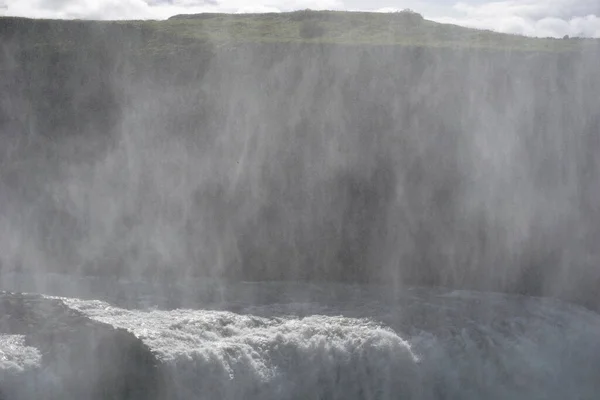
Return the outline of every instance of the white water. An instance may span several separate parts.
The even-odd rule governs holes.
[[[99,300],[63,299],[67,304],[95,319],[130,330],[156,351],[169,366],[174,384],[172,398],[187,399],[533,399],[596,399],[600,389],[600,316],[578,307],[551,300],[459,291],[427,290],[407,290],[393,301],[378,299],[371,289],[338,286],[336,298],[344,297],[343,302],[332,299],[317,302],[284,300],[271,293],[271,301],[261,303],[236,301],[234,306],[222,304],[221,309],[171,310],[119,308]],[[256,284],[227,289],[241,297],[242,287],[253,287],[252,292],[290,293],[289,284]],[[332,288],[311,286],[313,292],[333,292]]]
[[[26,345],[25,337],[21,335],[14,335],[0,334],[0,381],[2,384],[0,388],[0,398],[3,400],[30,400],[34,398],[40,398],[40,394],[35,391],[31,384],[30,378],[33,376],[30,372],[35,372],[41,361],[41,355],[38,349]]]
[[[417,359],[407,342],[390,330],[367,320],[314,315],[304,318],[276,317],[270,318],[235,314],[230,312],[189,310],[155,311],[123,310],[98,301],[66,300],[68,304],[103,322],[129,329],[159,353],[160,357],[172,366],[179,398],[226,399],[256,398],[265,399],[300,398],[348,398],[345,394],[361,392],[367,398],[376,398],[382,390],[399,394],[412,392],[417,382]]]
[[[25,342],[25,337],[22,335],[12,335],[0,334],[0,374],[4,377],[11,374],[17,374],[36,367],[39,363],[41,359],[41,355],[37,349],[26,345]]]
[[[139,304],[132,308],[119,307],[110,301],[60,297],[67,305],[97,320],[131,331],[148,345],[168,367],[169,398],[176,399],[542,399],[596,399],[600,389],[600,316],[584,309],[553,300],[440,289],[407,289],[393,298],[382,296],[376,288],[353,286],[256,283],[220,287],[220,302],[198,302],[189,309],[161,309],[143,304],[164,304],[158,293],[151,295],[152,287],[137,289]],[[25,346],[21,337],[4,336],[0,344],[6,361],[0,365],[5,373],[10,368],[25,368],[39,361],[36,350]],[[54,294],[69,285],[58,276],[53,276]],[[122,282],[121,290],[132,288],[132,282]]]

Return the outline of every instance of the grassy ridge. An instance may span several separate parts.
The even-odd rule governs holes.
[[[165,21],[112,21],[108,22],[90,21],[32,20],[21,18],[0,18],[0,37],[8,37],[16,31],[29,37],[31,45],[40,46],[50,45],[67,48],[82,42],[87,35],[82,36],[78,32],[93,27],[92,31],[112,31],[116,34],[129,34],[140,38],[144,49],[154,52],[170,51],[164,46],[191,47],[208,40],[218,46],[239,43],[313,43],[389,45],[539,51],[565,51],[580,50],[583,44],[597,45],[600,41],[592,39],[568,39],[532,38],[467,28],[425,20],[421,15],[412,12],[384,13],[313,11],[306,10],[287,13],[253,14],[203,14],[175,16]]]
[[[425,20],[421,15],[412,12],[384,13],[323,11],[307,11],[286,13],[258,14],[205,14],[176,16],[165,22],[156,24],[156,28],[189,38],[207,38],[215,41],[254,42],[316,42],[348,44],[396,45],[438,47],[462,47],[528,50],[572,50],[578,47],[581,39],[561,40],[551,38],[541,39],[467,28]]]

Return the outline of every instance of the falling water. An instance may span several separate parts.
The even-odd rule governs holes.
[[[148,346],[160,363],[165,399],[592,399],[600,390],[598,265],[600,170],[596,155],[600,148],[600,75],[596,73],[600,54],[597,42],[582,41],[570,51],[370,44],[284,43],[221,43],[213,37],[179,43],[153,25],[3,19],[0,59],[0,281],[2,290],[41,293],[92,320],[128,330]],[[30,372],[40,382],[55,382],[38,369],[44,357],[23,335],[0,331],[0,394],[22,386]],[[31,396],[25,389],[13,398]]]

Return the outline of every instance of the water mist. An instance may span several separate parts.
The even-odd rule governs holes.
[[[235,26],[226,45],[218,32],[199,39],[170,36],[153,25],[64,21],[59,29],[50,21],[6,20],[0,51],[0,283],[3,290],[44,294],[17,300],[4,292],[2,314],[20,314],[0,322],[0,392],[26,399],[46,384],[62,396],[70,395],[46,367],[62,336],[48,334],[59,325],[51,320],[68,321],[79,334],[94,328],[90,347],[114,350],[102,362],[129,367],[132,357],[114,343],[126,342],[136,351],[135,362],[157,385],[143,392],[144,378],[126,378],[147,398],[192,399],[443,399],[526,399],[593,398],[598,391],[600,307],[598,263],[600,168],[595,156],[600,147],[598,44],[584,41],[572,52],[334,43],[309,38],[302,42],[235,42]],[[337,14],[299,13],[284,17],[293,21],[316,18],[301,34],[314,35]],[[51,39],[71,37],[69,46],[31,46],[30,39],[45,34]],[[88,365],[93,388],[103,387],[104,371]],[[45,334],[33,334],[19,321],[22,313],[33,322]],[[15,389],[28,379],[34,383],[24,392]],[[27,314],[28,307],[47,311]]]

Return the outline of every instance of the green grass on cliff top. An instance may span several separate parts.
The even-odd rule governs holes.
[[[323,11],[307,11],[278,14],[208,14],[176,16],[165,22],[156,22],[158,28],[171,33],[191,38],[204,38],[216,41],[253,42],[313,42],[347,44],[399,45],[437,47],[459,47],[537,50],[567,50],[577,48],[581,39],[541,39],[466,28],[454,25],[437,23],[423,19],[421,15],[412,12],[382,13]]]
[[[180,15],[165,21],[131,21],[95,22],[47,20],[42,22],[51,25],[50,33],[46,29],[44,37],[38,39],[48,44],[56,40],[64,40],[73,24],[98,24],[108,29],[112,26],[143,30],[150,45],[158,50],[169,43],[175,43],[179,46],[192,46],[208,40],[217,45],[224,45],[240,43],[313,43],[388,45],[516,50],[535,51],[567,51],[580,49],[583,44],[599,45],[600,41],[593,39],[574,39],[532,38],[467,28],[425,20],[418,14],[412,12],[380,13],[325,11],[311,11],[307,10],[287,13],[249,14],[212,14]],[[41,20],[17,19],[24,24],[40,24]],[[10,18],[0,18],[1,25]]]

